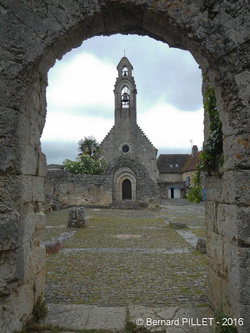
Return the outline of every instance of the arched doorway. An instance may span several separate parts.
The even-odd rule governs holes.
[[[113,201],[116,202],[121,202],[125,200],[131,200],[135,202],[136,200],[136,194],[137,182],[135,173],[128,167],[122,167],[117,170],[114,174],[113,181]]]
[[[45,220],[43,212],[44,190],[44,178],[46,174],[46,160],[40,149],[40,138],[46,115],[46,95],[47,73],[54,63],[56,58],[60,59],[69,50],[80,45],[84,39],[97,35],[108,35],[116,33],[149,35],[172,46],[189,50],[198,62],[202,70],[209,78],[216,93],[218,106],[223,127],[224,164],[220,171],[220,178],[216,174],[207,179],[208,189],[206,195],[207,245],[209,268],[210,302],[214,308],[221,308],[228,316],[236,318],[244,317],[248,310],[249,286],[249,230],[246,226],[249,207],[248,193],[249,171],[248,149],[249,115],[249,38],[249,8],[241,4],[224,0],[218,9],[215,3],[207,5],[203,2],[185,2],[177,1],[169,2],[135,1],[123,2],[116,0],[111,2],[99,1],[84,1],[46,5],[42,2],[34,4],[15,0],[1,7],[4,27],[1,37],[5,46],[2,60],[1,131],[1,181],[5,184],[1,188],[1,212],[3,231],[2,250],[8,252],[10,265],[6,264],[1,302],[7,304],[4,325],[7,331],[20,330],[20,320],[25,321],[31,313],[34,305],[42,294],[44,289],[45,254],[39,239]],[[248,332],[250,325],[250,318],[245,318],[244,327],[239,327],[240,332]],[[23,308],[23,294],[28,295]],[[11,322],[7,318],[14,318]]]
[[[122,184],[122,199],[125,200],[131,200],[132,198],[132,188],[131,181],[129,179],[125,179]]]

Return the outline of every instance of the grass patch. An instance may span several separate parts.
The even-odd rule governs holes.
[[[207,287],[206,282],[206,257],[195,250],[172,228],[163,221],[166,219],[163,213],[159,216],[159,212],[139,212],[103,210],[98,211],[90,210],[85,213],[89,215],[89,222],[87,228],[78,229],[73,236],[63,242],[62,246],[67,249],[79,248],[85,251],[73,252],[59,251],[58,253],[47,256],[46,296],[47,302],[58,303],[87,304],[125,306],[129,304],[135,304],[149,306],[179,306],[183,295],[189,296],[188,290],[190,290],[191,299],[185,298],[186,304],[197,304],[206,302]],[[48,222],[58,230],[57,226],[67,223],[68,211],[50,212]],[[140,238],[120,239],[116,236],[121,234],[140,235]],[[180,250],[185,249],[190,251],[185,253],[171,253],[173,249]],[[157,249],[169,250],[170,253],[156,253]],[[67,230],[61,228],[61,233]],[[204,293],[199,292],[204,289]],[[90,249],[89,253],[86,249]]]

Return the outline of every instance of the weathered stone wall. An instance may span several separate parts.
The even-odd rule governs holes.
[[[144,166],[147,171],[148,176],[155,182],[157,181],[158,173],[156,158],[157,152],[155,148],[140,128],[135,122],[129,121],[124,121],[120,123],[115,125],[101,143],[101,147],[103,151],[103,154],[108,165],[112,160],[122,157],[127,158],[137,157],[140,162]],[[125,144],[129,146],[129,152],[125,153],[122,150],[122,146]]]
[[[166,182],[181,182],[182,180],[182,174],[180,173],[161,173],[159,177],[159,181]]]
[[[2,333],[18,330],[32,312],[33,305],[44,290],[44,251],[40,241],[40,233],[45,220],[42,208],[44,197],[45,160],[40,148],[40,137],[44,126],[46,111],[45,91],[47,83],[47,73],[50,67],[68,51],[78,46],[87,38],[97,35],[109,35],[115,33],[135,33],[149,36],[167,43],[171,46],[189,50],[195,58],[203,72],[208,76],[216,93],[217,105],[222,123],[224,164],[221,171],[223,177],[210,177],[207,181],[207,197],[206,210],[209,295],[211,305],[216,309],[221,308],[229,317],[244,317],[245,325],[239,328],[239,332],[250,332],[250,281],[249,277],[250,257],[249,212],[249,116],[250,56],[249,37],[250,25],[249,0],[240,0],[236,1],[190,0],[185,1],[125,0],[96,1],[92,0],[64,1],[2,0],[0,7],[1,80],[0,85],[0,184],[0,215],[1,282],[0,287],[0,329]]]
[[[132,155],[132,157],[125,155],[126,156],[121,156],[111,161],[104,170],[104,174],[114,177],[114,181],[115,183],[115,176],[117,171],[124,169],[130,169],[134,173],[136,180],[136,201],[142,206],[147,206],[150,201],[158,202],[159,198],[159,193],[157,184],[155,180],[149,177],[148,170],[141,162],[140,159]],[[114,190],[116,186],[114,183]]]
[[[45,184],[47,209],[64,208],[72,206],[106,207],[110,207],[112,203],[112,176],[90,175],[73,175],[66,171],[48,171]]]

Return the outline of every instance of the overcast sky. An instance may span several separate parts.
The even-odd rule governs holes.
[[[124,53],[134,67],[133,74],[137,88],[137,123],[160,153],[190,153],[191,149],[190,139],[201,149],[203,141],[203,111],[201,89],[201,72],[192,56],[189,52],[171,48],[166,44],[147,37],[114,35],[109,37],[95,37],[83,42],[82,46],[68,53],[50,69],[48,76],[47,101],[47,115],[46,122],[42,137],[42,150],[46,155],[48,164],[54,163],[61,164],[66,158],[74,160],[78,153],[78,141],[87,136],[94,136],[100,143],[114,124],[114,86],[117,75],[117,66]]]

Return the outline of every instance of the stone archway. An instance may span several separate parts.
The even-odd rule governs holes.
[[[124,167],[117,170],[114,175],[113,194],[113,200],[116,201],[120,202],[124,200],[128,200],[129,199],[133,201],[136,201],[136,177],[134,173],[131,169],[127,167]],[[126,187],[126,191],[127,195],[125,195],[125,189]],[[129,187],[130,185],[130,190],[128,194]],[[124,184],[125,181],[125,186]]]
[[[43,213],[44,190],[44,179],[46,175],[46,162],[40,148],[40,137],[45,123],[47,72],[54,63],[56,58],[60,59],[69,50],[80,45],[84,39],[97,35],[108,35],[116,33],[147,35],[167,43],[171,46],[189,50],[199,64],[202,70],[209,78],[216,93],[218,107],[223,127],[224,164],[221,170],[221,177],[212,176],[207,179],[207,197],[206,210],[209,295],[211,305],[216,309],[221,308],[228,316],[236,318],[244,317],[245,325],[238,328],[240,332],[248,332],[250,325],[249,310],[250,289],[249,274],[250,249],[249,232],[249,159],[248,155],[249,147],[249,89],[250,81],[249,58],[249,0],[232,1],[224,0],[218,5],[213,1],[172,1],[138,0],[86,1],[64,2],[57,0],[48,3],[13,0],[0,4],[1,26],[1,49],[0,138],[1,142],[0,163],[1,228],[0,232],[2,276],[0,285],[1,309],[0,330],[5,333],[20,329],[20,321],[25,322],[44,289],[45,252],[40,242],[41,231],[46,219]]]

